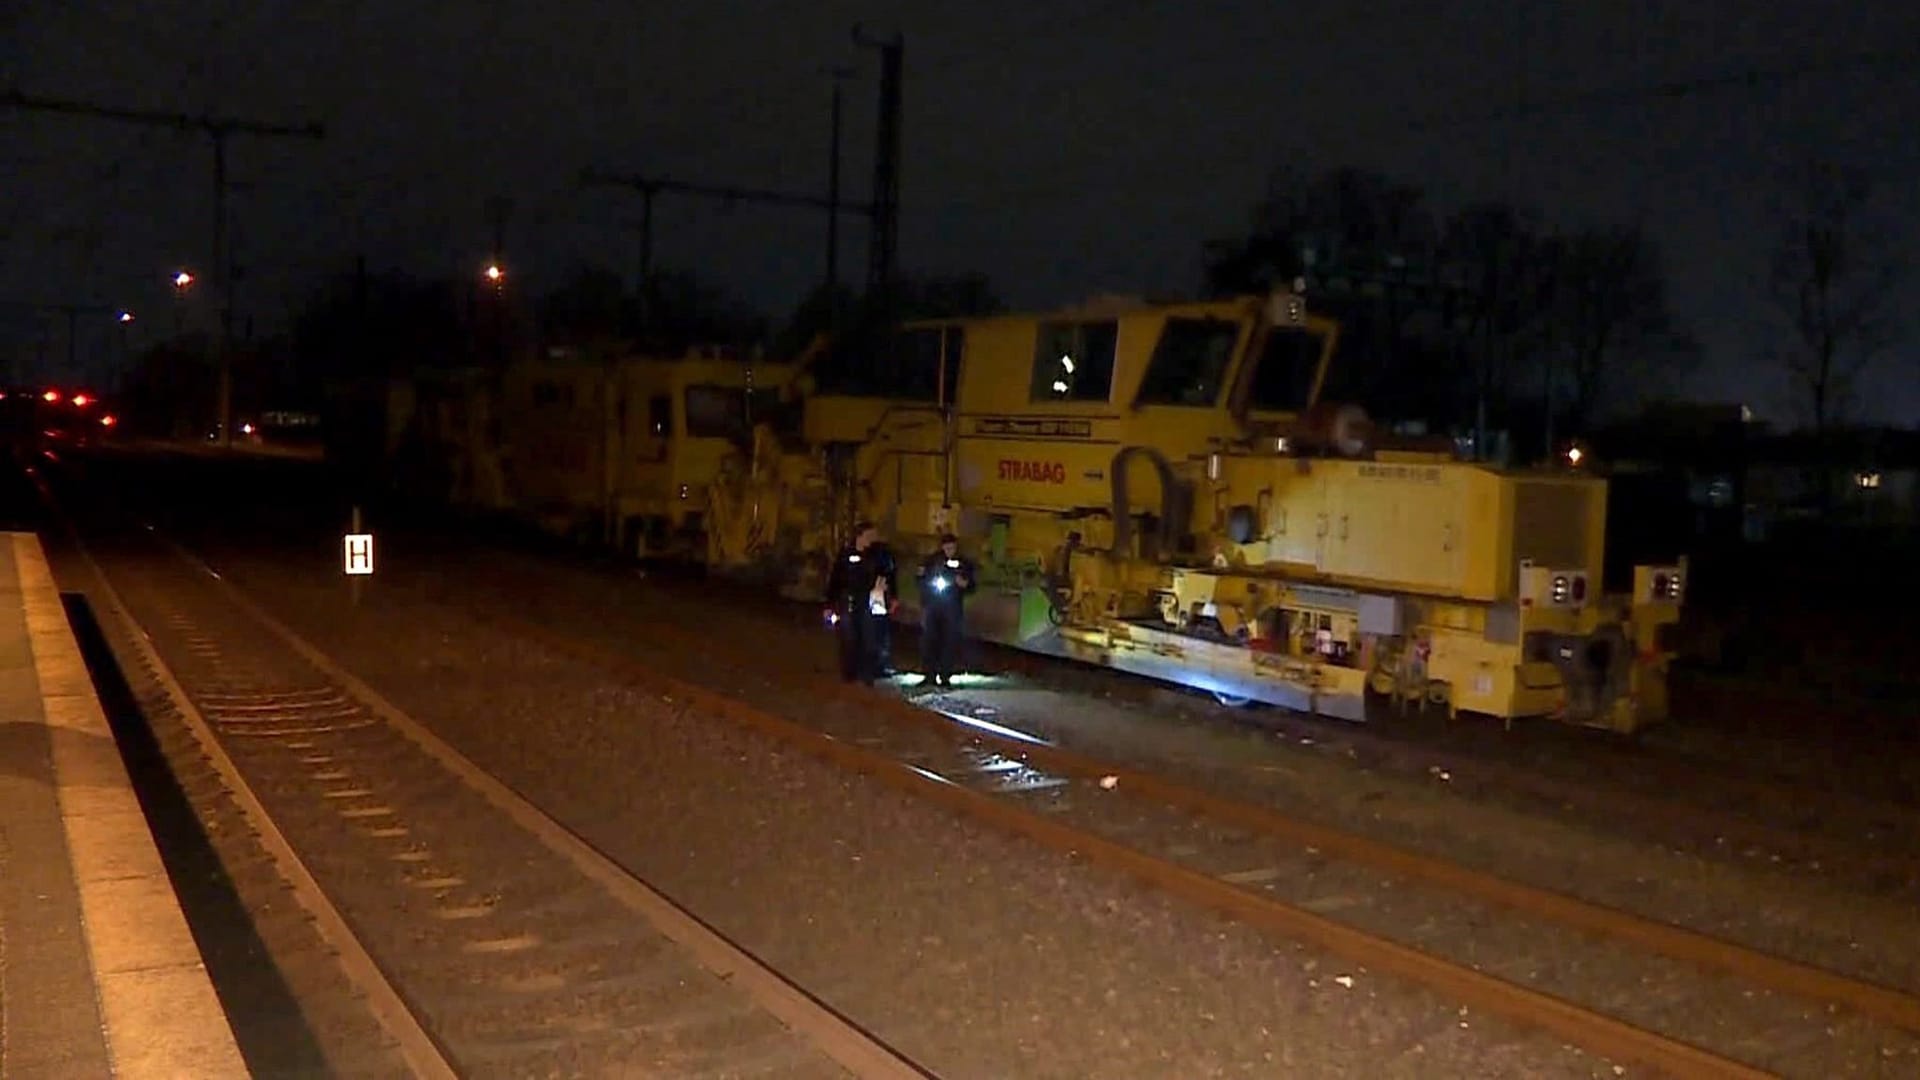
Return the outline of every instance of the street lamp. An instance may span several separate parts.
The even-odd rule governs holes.
[[[505,275],[502,267],[496,261],[488,264],[483,272],[483,276],[491,283],[497,286],[503,281]]]

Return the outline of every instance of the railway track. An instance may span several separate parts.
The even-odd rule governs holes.
[[[1598,734],[1535,728],[1522,739],[1503,733],[1498,739],[1450,739],[1307,717],[1284,710],[1263,710],[1251,725],[1385,771],[1408,776],[1448,775],[1456,793],[1477,795],[1574,820],[1603,822],[1626,835],[1734,864],[1753,863],[1798,868],[1870,895],[1920,899],[1920,809],[1776,779],[1725,775],[1703,760],[1678,760],[1660,752],[1642,753]],[[997,646],[973,644],[991,654],[993,666],[1039,685],[1077,694],[1098,694],[1162,712],[1172,707],[1182,721],[1216,731],[1239,722],[1219,715],[1211,700],[1127,676]],[[711,615],[746,637],[813,630],[803,619],[741,605]],[[686,589],[676,593],[698,603],[698,594]]]
[[[1310,940],[1366,967],[1423,982],[1467,1007],[1544,1028],[1569,1042],[1678,1075],[1876,1075],[1920,1051],[1920,997],[1470,869],[1074,753],[965,712],[930,710],[897,697],[804,677],[774,661],[757,663],[755,680],[741,678],[744,656],[718,656],[709,643],[659,625],[631,645],[646,649],[647,660],[489,604],[467,612],[667,694],[694,702],[838,763],[1051,846],[1121,869],[1157,887],[1287,937]]]
[[[75,554],[96,576],[95,608],[104,622],[122,621],[134,655],[129,666],[156,685],[204,760],[185,767],[198,784],[216,783],[233,803],[386,1037],[391,1057],[334,1062],[355,1075],[740,1075],[902,1077],[928,1075],[919,1066],[754,958],[549,818],[217,580],[154,542],[102,544],[96,556],[75,531]]]
[[[1359,838],[1312,830],[1165,781],[1071,755],[966,715],[940,717],[891,698],[805,679],[776,662],[745,678],[740,654],[720,655],[674,628],[660,627],[631,643],[648,646],[652,660],[490,607],[466,609],[568,654],[923,797],[1051,846],[1080,854],[1274,933],[1312,940],[1371,971],[1395,973],[1429,984],[1474,1009],[1533,1024],[1614,1059],[1645,1063],[1675,1075],[1889,1075],[1913,1063],[1913,997],[1574,902],[1485,880],[1444,863],[1396,861],[1409,854],[1367,847]]]

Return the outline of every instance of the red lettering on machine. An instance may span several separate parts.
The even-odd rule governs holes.
[[[998,461],[998,479],[1041,483],[1064,484],[1066,478],[1064,463],[1007,459]]]

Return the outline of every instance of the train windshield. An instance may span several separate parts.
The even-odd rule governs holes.
[[[696,385],[687,387],[685,394],[686,431],[691,438],[742,438],[751,431],[746,392],[742,389],[709,385]]]
[[[1137,401],[1141,405],[1212,406],[1218,401],[1242,326],[1236,321],[1214,318],[1175,317],[1167,318],[1138,392]]]
[[[1324,343],[1321,336],[1301,328],[1277,327],[1269,334],[1253,376],[1247,403],[1252,412],[1298,413],[1305,410],[1312,392]]]

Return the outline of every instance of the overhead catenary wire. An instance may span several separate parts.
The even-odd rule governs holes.
[[[1651,102],[1677,102],[1711,95],[1775,89],[1818,77],[1875,71],[1904,72],[1920,60],[1920,44],[1902,48],[1861,51],[1830,59],[1813,59],[1762,66],[1750,65],[1710,71],[1687,77],[1634,84],[1589,88],[1549,95],[1530,92],[1526,101],[1486,108],[1450,109],[1406,118],[1399,126],[1409,134],[1423,134],[1465,127],[1480,127],[1537,117],[1639,105]],[[979,190],[964,197],[942,200],[917,200],[917,207],[961,212],[1003,210],[1011,203],[1039,204],[1084,199],[1092,195],[1135,191],[1143,179],[1169,180],[1190,174],[1196,165],[1191,157],[1166,162],[1164,172],[1155,172],[1153,164],[1102,162],[1104,172],[1124,176],[1123,182],[1064,181]]]

